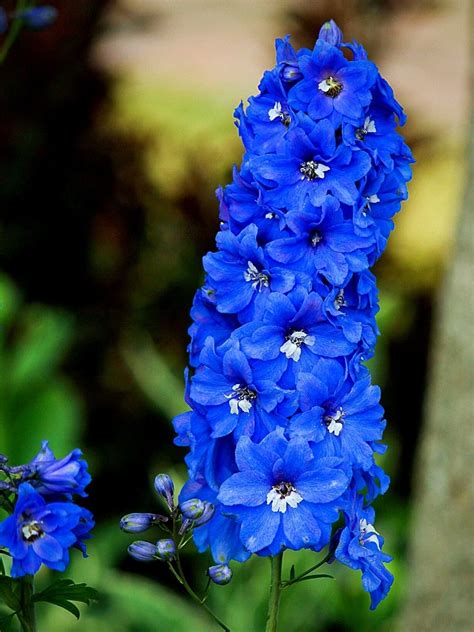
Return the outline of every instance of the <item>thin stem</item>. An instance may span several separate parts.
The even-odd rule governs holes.
[[[207,598],[207,587],[205,595],[201,598],[196,594],[187,581],[183,571],[179,554],[179,547],[177,547],[175,556],[176,570],[170,562],[169,567],[175,577],[184,588],[191,598],[205,610],[225,632],[232,632],[230,628],[209,608],[205,602]],[[173,516],[173,538],[176,543],[176,521]]]
[[[15,18],[8,32],[3,45],[0,50],[0,64],[3,63],[8,54],[10,49],[14,44],[22,29],[23,25],[23,20],[20,18]],[[26,9],[29,5],[28,0],[18,0],[15,11],[15,15]]]
[[[266,632],[277,632],[279,608],[282,585],[281,584],[282,564],[283,552],[278,555],[270,558],[271,564],[271,581],[266,628]]]
[[[281,588],[286,588],[298,582],[303,578],[308,575],[315,570],[319,568],[323,565],[328,562],[331,557],[331,554],[328,554],[325,558],[315,565],[311,567],[292,580],[284,581]]]
[[[34,594],[34,577],[30,575],[27,575],[20,580],[21,586],[21,610],[17,614],[21,624],[23,632],[37,632],[35,605],[32,599]]]

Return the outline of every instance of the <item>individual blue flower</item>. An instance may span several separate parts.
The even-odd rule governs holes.
[[[352,221],[344,219],[343,213],[337,200],[329,195],[323,203],[320,214],[315,213],[311,206],[297,212],[288,213],[286,221],[292,232],[270,243],[267,248],[268,253],[272,259],[291,268],[300,268],[308,274],[321,274],[333,285],[344,285],[350,272],[359,272],[368,268],[367,254],[375,248],[373,235],[365,236],[356,235]]]
[[[250,224],[237,237],[229,231],[219,232],[216,239],[219,251],[215,253],[208,253],[203,260],[205,270],[209,276],[209,284],[214,288],[216,308],[220,312],[238,314],[241,323],[262,317],[267,301],[268,295],[272,292],[288,293],[295,285],[295,273],[288,269],[277,265],[266,256],[263,248],[259,246],[257,241],[258,231],[256,224]],[[305,282],[308,287],[310,282],[308,276]]]
[[[82,496],[87,496],[85,489],[91,480],[87,463],[82,457],[82,451],[77,448],[61,459],[57,459],[51,449],[49,448],[48,441],[43,441],[41,450],[30,463],[32,470],[32,475],[29,481],[42,495],[65,495],[76,494]]]
[[[284,146],[285,138],[294,121],[293,114],[286,101],[286,93],[277,72],[266,71],[259,86],[260,92],[256,97],[250,97],[246,111],[241,103],[234,114],[238,122],[239,132],[246,149],[254,153],[261,154],[277,151]]]
[[[294,396],[278,386],[278,381],[286,368],[284,360],[270,365],[264,362],[251,361],[233,344],[222,350],[222,354],[215,351],[213,339],[208,339],[201,355],[201,366],[197,369],[191,384],[190,395],[191,401],[195,402],[206,409],[206,417],[213,429],[211,438],[222,437],[232,432],[238,437],[242,434],[254,435],[273,429],[281,415],[295,409]]]
[[[376,244],[376,255],[378,256],[384,251],[390,233],[394,226],[393,217],[400,209],[402,201],[407,198],[407,189],[405,183],[397,172],[384,173],[379,171],[370,173],[362,185],[360,197],[353,207],[353,216],[354,232],[361,237],[374,237]]]
[[[42,564],[54,570],[64,571],[69,563],[69,548],[81,540],[81,535],[77,533],[78,526],[83,515],[83,509],[71,502],[53,502],[49,503],[28,483],[23,483],[19,486],[18,497],[12,514],[0,523],[0,546],[8,550],[12,558],[11,576],[15,578],[27,575],[34,575],[39,569]]]
[[[335,557],[342,563],[354,569],[362,571],[362,583],[364,590],[370,594],[371,600],[371,610],[375,609],[381,600],[385,598],[393,582],[393,575],[385,568],[384,564],[391,561],[391,557],[382,551],[384,540],[374,528],[375,514],[373,507],[363,508],[363,498],[359,496],[358,498],[354,497],[350,511],[345,512],[346,525],[339,537],[339,542],[335,551]]]
[[[333,124],[337,124],[344,118],[359,120],[363,116],[365,107],[369,105],[372,99],[371,89],[377,77],[377,69],[373,63],[365,60],[355,61],[347,61],[340,49],[322,40],[318,39],[311,54],[299,57],[299,66],[303,75],[303,79],[291,89],[288,100],[290,105],[296,109],[306,111],[315,120],[331,117]]]
[[[327,119],[313,124],[308,118],[305,122],[306,131],[302,126],[288,132],[284,155],[273,154],[249,158],[249,165],[257,181],[265,188],[264,199],[265,204],[297,211],[305,207],[309,201],[314,207],[320,207],[329,193],[345,204],[353,204],[358,196],[357,182],[368,172],[371,166],[370,156],[365,151],[352,151],[349,147],[342,144],[336,147],[335,129]]]
[[[339,468],[340,459],[315,457],[307,442],[297,439],[286,441],[280,429],[268,434],[259,444],[253,443],[249,437],[242,437],[237,444],[236,459],[239,470],[223,483],[218,494],[218,499],[230,513],[241,523],[240,538],[247,549],[254,553],[277,554],[283,547],[295,549],[306,548],[320,549],[326,543],[327,529],[322,524],[330,524],[337,519],[338,501],[346,490],[349,480],[344,470]]]
[[[234,333],[234,337],[239,339],[243,352],[250,358],[281,363],[282,356],[292,363],[292,369],[310,370],[317,356],[330,357],[334,358],[348,355],[356,348],[356,344],[347,340],[342,331],[333,326],[322,314],[322,298],[314,292],[308,293],[302,289],[290,298],[282,294],[274,293],[269,297],[267,309],[261,322],[250,323],[243,326]]]
[[[302,412],[294,416],[290,423],[289,430],[290,437],[300,437],[311,442],[322,443],[326,454],[340,457],[353,466],[369,470],[373,463],[373,442],[381,440],[385,424],[383,417],[383,409],[380,405],[380,388],[370,385],[370,376],[364,377],[354,383],[346,377],[345,367],[336,361],[320,358],[315,362],[311,373],[300,372],[297,379],[297,389],[300,395],[300,407]]]
[[[342,285],[331,287],[324,298],[323,306],[328,320],[336,326],[341,328],[346,338],[351,342],[362,342],[364,348],[372,348],[375,344],[378,331],[374,315],[378,312],[378,296],[374,275],[368,271],[358,274],[352,274],[347,282]]]

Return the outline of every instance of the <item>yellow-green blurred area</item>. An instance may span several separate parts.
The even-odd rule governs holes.
[[[232,110],[255,91],[262,72],[273,65],[273,40],[290,32],[294,45],[312,45],[322,22],[333,16],[343,28],[347,39],[363,41],[410,117],[404,132],[417,160],[409,192],[387,250],[376,269],[381,293],[380,337],[372,367],[374,378],[382,387],[388,422],[386,441],[391,447],[381,462],[393,478],[391,491],[376,502],[377,524],[394,559],[390,566],[396,580],[391,594],[373,614],[356,572],[334,565],[328,571],[336,578],[305,582],[284,592],[280,628],[293,632],[392,631],[403,601],[412,476],[429,365],[431,321],[443,274],[452,254],[464,183],[464,156],[468,125],[469,0],[287,0],[58,0],[59,20],[47,32],[24,32],[2,67],[0,229],[0,453],[8,453],[13,464],[28,461],[46,438],[59,456],[78,445],[85,451],[94,478],[86,504],[96,515],[97,525],[87,561],[75,556],[67,575],[99,589],[101,601],[82,612],[80,623],[58,608],[39,606],[40,629],[50,632],[206,632],[216,627],[188,600],[163,565],[140,565],[127,558],[126,549],[132,538],[118,530],[119,516],[132,511],[157,511],[150,481],[158,471],[170,472],[179,484],[185,482],[184,451],[174,446],[171,418],[184,410],[182,373],[186,363],[187,330],[193,293],[202,281],[201,257],[211,248],[219,223],[214,189],[230,181],[232,165],[240,162],[242,151]],[[263,629],[269,580],[269,560],[257,558],[241,567],[234,563],[235,578],[229,586],[213,588],[209,601],[235,632],[256,632]],[[210,559],[188,546],[184,568],[197,587],[203,587]],[[300,572],[317,561],[316,553],[287,553],[286,574],[294,562]],[[50,579],[46,571],[39,576],[40,585]],[[12,11],[14,2],[0,3]]]

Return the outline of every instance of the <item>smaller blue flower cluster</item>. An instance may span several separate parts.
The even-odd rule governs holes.
[[[276,41],[276,66],[262,77],[259,94],[235,110],[239,130],[246,151],[240,169],[234,169],[233,182],[218,193],[221,223],[216,252],[205,255],[206,285],[197,292],[191,314],[190,372],[186,400],[192,410],[176,418],[177,444],[191,448],[186,458],[190,478],[180,498],[200,498],[216,505],[213,519],[194,533],[200,551],[210,547],[216,562],[243,561],[251,554],[276,555],[284,548],[321,550],[330,543],[334,525],[343,513],[347,525],[332,543],[338,560],[362,571],[364,588],[371,594],[373,608],[386,595],[393,579],[382,564],[390,558],[381,552],[383,541],[373,526],[374,514],[367,506],[388,487],[388,478],[373,457],[386,449],[380,443],[385,425],[378,386],[374,386],[364,362],[373,355],[377,332],[378,295],[372,267],[386,247],[393,220],[407,194],[406,183],[411,177],[411,152],[395,128],[406,119],[391,90],[359,43],[343,44],[340,29],[332,22],[325,24],[313,49],[293,50],[288,38]]]
[[[0,523],[0,554],[5,548],[12,559],[11,576],[15,578],[35,574],[43,564],[53,570],[64,571],[69,563],[69,551],[71,547],[78,548],[86,558],[85,541],[91,537],[90,532],[94,525],[93,517],[90,511],[76,504],[73,500],[73,495],[86,496],[85,488],[91,480],[87,465],[79,449],[74,450],[62,459],[57,459],[45,440],[40,451],[31,462],[25,465],[11,467],[7,465],[7,457],[1,457],[0,470],[2,477],[0,484],[0,507],[12,513]]]

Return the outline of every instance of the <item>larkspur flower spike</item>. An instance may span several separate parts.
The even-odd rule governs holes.
[[[190,478],[180,496],[181,508],[195,498],[214,505],[213,516],[193,532],[199,550],[210,549],[217,565],[216,578],[230,560],[244,561],[252,554],[275,556],[285,549],[323,549],[329,545],[338,561],[362,571],[363,587],[370,593],[373,607],[387,594],[393,580],[383,564],[391,559],[382,551],[383,541],[374,524],[373,499],[388,488],[388,478],[374,458],[386,448],[380,443],[385,426],[379,388],[373,385],[365,361],[372,357],[378,332],[375,317],[379,308],[376,281],[371,269],[385,249],[395,216],[407,194],[406,184],[411,176],[411,152],[396,129],[406,118],[391,89],[359,43],[344,43],[341,30],[331,21],[324,24],[313,50],[294,50],[287,37],[276,42],[276,66],[263,74],[258,93],[234,112],[245,151],[240,169],[235,168],[232,183],[218,191],[221,227],[216,239],[217,250],[204,256],[205,284],[196,294],[191,312],[189,371],[186,392],[191,411],[175,418],[176,444],[190,448],[186,461]],[[342,516],[346,525],[335,535],[335,525]]]

